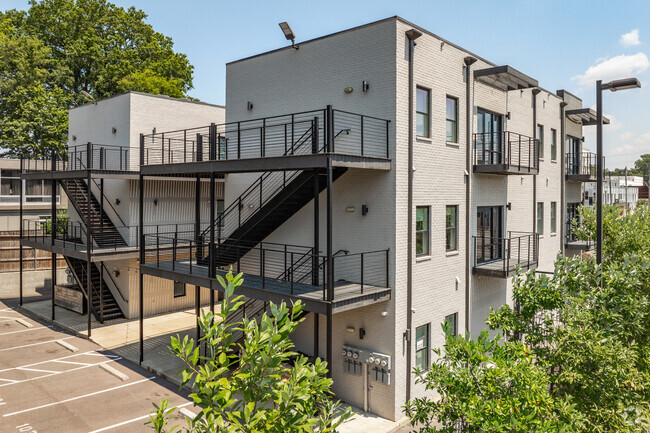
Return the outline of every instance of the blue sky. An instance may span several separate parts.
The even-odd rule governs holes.
[[[511,1],[458,0],[436,1],[412,0],[408,2],[336,0],[323,2],[277,0],[272,1],[174,0],[112,0],[116,4],[126,7],[133,5],[149,14],[148,22],[158,31],[173,38],[176,50],[185,53],[195,67],[193,96],[204,101],[223,104],[225,99],[225,62],[284,46],[288,44],[276,23],[288,20],[296,35],[298,42],[391,16],[398,15],[498,64],[508,64],[537,79],[544,88],[553,91],[563,88],[583,98],[585,106],[595,106],[595,79],[608,80],[635,75],[643,82],[644,88],[604,94],[604,112],[613,119],[605,128],[605,149],[608,167],[632,166],[639,154],[650,153],[650,6],[648,1],[529,0]],[[27,8],[28,0],[0,0],[0,9]],[[595,151],[595,127],[586,127],[585,145]]]

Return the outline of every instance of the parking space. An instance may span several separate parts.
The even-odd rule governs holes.
[[[168,398],[171,406],[184,407],[192,410],[192,404],[185,393],[179,392],[176,387],[116,354],[105,350],[92,342],[60,331],[47,324],[32,319],[0,302],[0,432],[56,433],[143,432],[151,431],[150,427],[144,425],[153,408],[152,404]],[[185,424],[179,417],[176,423]]]

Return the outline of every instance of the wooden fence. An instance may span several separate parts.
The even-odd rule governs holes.
[[[20,251],[19,232],[15,231],[0,232],[0,273],[5,272],[15,272],[20,270]],[[51,269],[52,264],[51,255],[48,251],[41,250],[25,247],[23,247],[23,270],[44,270]],[[60,268],[66,267],[65,259],[61,256],[57,256],[57,266]]]

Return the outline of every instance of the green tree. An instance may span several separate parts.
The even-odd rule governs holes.
[[[226,319],[237,311],[243,303],[240,296],[233,297],[235,291],[242,283],[241,274],[233,276],[231,272],[226,275],[226,281],[218,277],[220,284],[226,289],[220,312],[213,316],[211,312],[201,317],[200,325],[204,335],[196,344],[192,339],[172,338],[171,349],[187,366],[182,372],[183,385],[193,381],[196,391],[190,396],[202,411],[193,419],[188,419],[187,432],[242,432],[251,433],[272,432],[283,433],[332,432],[352,414],[347,410],[335,421],[334,416],[339,404],[333,400],[330,389],[332,381],[326,377],[327,365],[318,358],[312,365],[305,358],[290,350],[294,347],[289,337],[301,320],[302,305],[299,301],[290,308],[283,303],[279,306],[270,304],[271,315],[264,314],[260,321],[244,319],[237,323],[227,323]],[[168,418],[173,412],[165,399],[157,408],[150,421],[156,432],[174,431],[178,426],[167,429]],[[243,344],[235,343],[232,335],[244,332]],[[207,346],[207,356],[200,356],[200,345]]]
[[[172,39],[157,32],[145,22],[147,14],[132,7],[125,9],[103,0],[31,0],[28,12],[12,10],[0,13],[0,61],[0,113],[4,115],[0,120],[0,146],[8,156],[41,156],[51,149],[62,151],[67,135],[67,109],[87,101],[80,91],[85,91],[97,99],[132,90],[184,98],[192,87],[193,68],[184,54],[174,52]]]
[[[519,341],[504,341],[498,336],[492,339],[486,331],[481,332],[475,341],[468,336],[454,336],[449,332],[449,328],[445,323],[446,341],[443,349],[433,349],[436,358],[428,371],[422,372],[416,369],[416,383],[424,384],[427,391],[434,391],[439,395],[417,398],[409,402],[404,408],[409,417],[412,426],[417,426],[420,433],[437,432],[453,433],[460,432],[493,433],[500,432],[543,433],[575,431],[580,424],[580,416],[569,403],[552,398],[544,365],[536,362],[529,350]]]

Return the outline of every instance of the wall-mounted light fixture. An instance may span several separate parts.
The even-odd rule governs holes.
[[[249,209],[254,209],[255,205],[253,203],[249,203],[248,206]]]
[[[72,141],[76,141],[77,138],[76,135],[72,135]]]
[[[248,101],[247,104],[247,111],[252,111],[253,107],[253,106],[252,102]]]
[[[363,328],[359,328],[359,339],[363,339],[366,333],[365,329]]]
[[[299,49],[299,46],[295,44],[295,36],[292,30],[287,22],[280,22],[279,25],[284,34],[286,39],[291,41],[292,44],[291,47],[297,50]]]
[[[120,272],[119,269],[114,269],[113,272],[114,277],[117,278],[120,276]]]
[[[344,89],[344,93],[348,94],[353,92],[354,89],[351,87],[345,87]]]
[[[509,121],[511,118],[511,113],[509,110],[506,115],[506,117]]]
[[[116,198],[114,202],[114,203],[117,207],[118,204],[119,206],[121,202],[119,198]]]
[[[510,202],[508,202],[506,207],[507,207],[508,210],[511,210],[512,208],[512,203]]]
[[[355,332],[355,328],[354,327],[350,327],[350,326],[346,328],[346,332],[350,333],[354,333]]]
[[[350,213],[354,213],[356,210],[356,208],[354,207],[346,207],[346,212]]]
[[[388,313],[387,311],[383,311],[379,314],[383,317],[385,317],[389,314]]]
[[[115,127],[112,127],[112,134],[116,134],[117,130]]]
[[[154,206],[157,206],[158,202],[158,200],[156,197],[153,201]]]
[[[363,216],[367,215],[368,211],[368,209],[367,205],[363,204],[365,205],[362,205],[362,214]]]
[[[363,92],[367,92],[369,88],[369,86],[368,82],[364,80],[362,83],[362,90]]]

